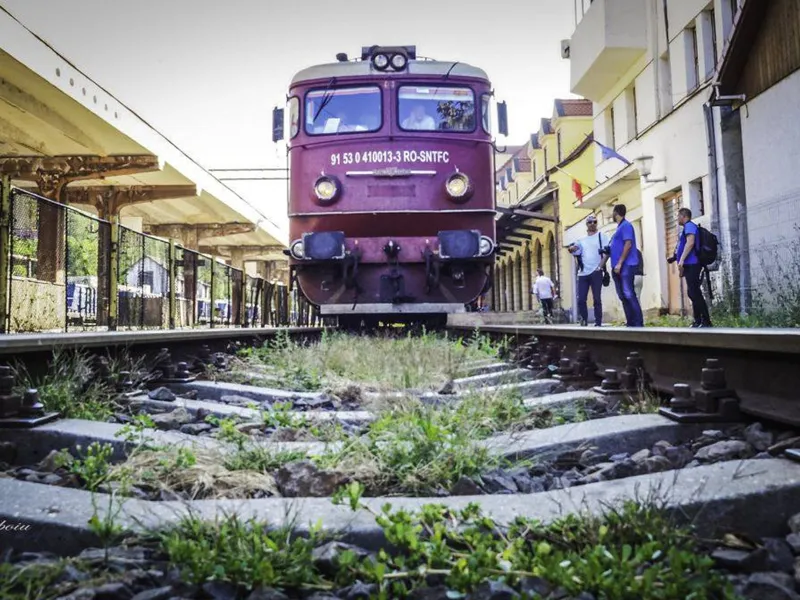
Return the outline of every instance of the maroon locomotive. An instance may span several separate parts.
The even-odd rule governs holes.
[[[414,46],[363,48],[361,60],[348,60],[344,53],[337,56],[338,62],[310,67],[298,73],[291,82],[288,103],[290,266],[301,293],[325,315],[379,318],[393,320],[419,320],[461,311],[489,288],[495,248],[494,146],[490,126],[491,86],[483,70],[461,63],[417,59]],[[273,140],[283,139],[283,110],[275,109]],[[507,134],[505,104],[498,104],[499,132]]]

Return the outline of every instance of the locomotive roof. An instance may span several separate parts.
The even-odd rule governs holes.
[[[350,61],[316,65],[300,71],[292,78],[291,86],[305,81],[335,77],[375,76],[385,74],[372,70],[370,61]],[[407,72],[416,75],[446,75],[470,77],[488,80],[486,72],[470,65],[458,62],[429,61],[411,60],[408,64]],[[390,74],[394,72],[386,71]]]

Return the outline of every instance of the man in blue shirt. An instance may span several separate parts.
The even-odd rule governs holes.
[[[702,293],[701,276],[703,268],[697,257],[698,227],[691,221],[692,215],[691,210],[687,208],[681,208],[678,212],[678,221],[682,228],[682,232],[680,236],[678,246],[670,262],[678,261],[679,275],[685,278],[688,295],[692,303],[694,317],[693,328],[706,328],[712,326],[707,304]]]
[[[639,260],[636,244],[635,232],[631,223],[625,219],[627,210],[625,205],[619,204],[613,207],[613,217],[617,225],[617,229],[611,240],[610,249],[610,259],[613,270],[613,278],[618,296],[622,304],[626,317],[626,323],[628,327],[643,327],[643,315],[634,287],[635,275]]]
[[[587,236],[568,247],[568,251],[576,257],[580,257],[578,279],[578,292],[577,305],[581,325],[586,326],[588,319],[588,312],[587,301],[589,289],[592,289],[595,326],[602,327],[602,291],[603,273],[608,257],[604,252],[609,243],[608,236],[598,232],[596,215],[589,215],[586,220]]]

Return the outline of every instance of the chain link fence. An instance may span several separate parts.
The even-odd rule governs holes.
[[[259,326],[311,325],[320,322],[316,309],[282,284],[250,276],[212,258],[122,226],[113,227],[109,222],[25,190],[11,187],[3,197],[3,205],[0,209],[0,237],[3,241],[0,303],[0,332],[21,333],[29,332],[100,331],[114,328],[128,330],[226,326]],[[116,245],[116,257],[112,263],[114,241]]]
[[[107,329],[109,322],[109,252],[111,237],[109,224],[90,215],[20,189],[12,189],[9,195],[8,246],[9,273],[8,286],[8,332],[44,332],[98,330]]]

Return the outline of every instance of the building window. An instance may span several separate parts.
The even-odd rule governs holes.
[[[659,71],[661,86],[661,96],[659,100],[661,109],[661,118],[665,117],[673,109],[672,86],[672,76],[669,52],[665,52],[659,60]]]
[[[690,93],[698,87],[700,78],[698,43],[697,31],[696,27],[690,27],[685,32],[685,45],[687,54],[686,67],[686,85],[687,93]]]
[[[718,44],[715,11],[712,7],[708,12],[708,16],[710,23],[710,29],[712,44],[712,50],[713,54],[710,63],[710,70],[712,74],[715,70],[718,57]]]
[[[698,179],[689,183],[689,197],[690,203],[689,207],[692,212],[693,219],[705,215],[705,206],[703,190],[703,183],[702,179]]]
[[[613,103],[612,103],[606,112],[606,137],[607,145],[612,148],[616,149],[615,132],[615,115]]]
[[[544,171],[546,172],[548,168],[548,162],[547,149],[545,146],[543,150],[544,164]]]
[[[635,83],[625,91],[626,110],[627,122],[627,140],[630,141],[636,138],[638,134],[638,116],[636,102],[636,92]]]
[[[535,182],[537,179],[537,165],[535,157],[531,160],[533,179]]]

